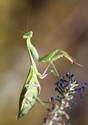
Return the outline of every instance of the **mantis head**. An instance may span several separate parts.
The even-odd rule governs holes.
[[[25,39],[29,37],[31,38],[33,34],[33,32],[31,31],[29,32],[27,32],[24,36],[23,34],[23,38],[25,38]]]

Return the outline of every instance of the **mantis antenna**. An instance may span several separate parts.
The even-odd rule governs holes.
[[[31,6],[28,13],[27,26],[27,31],[28,33],[28,28],[29,22],[28,24],[29,20],[29,17],[32,6],[31,4]],[[24,34],[27,34],[25,32],[14,28],[9,28],[15,30]]]
[[[3,26],[14,30],[22,33],[25,34],[25,32],[14,28],[10,28],[12,27],[1,25]]]
[[[31,6],[28,13],[27,25],[27,32],[28,32],[29,20],[29,16],[32,8],[32,4]]]
[[[15,30],[24,34],[25,34],[25,32],[14,28],[9,28]]]

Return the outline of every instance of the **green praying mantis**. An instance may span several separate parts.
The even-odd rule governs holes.
[[[52,72],[57,78],[57,80],[59,75],[53,63],[53,61],[55,61],[60,58],[63,57],[67,58],[71,63],[75,62],[76,63],[72,57],[71,57],[64,51],[60,49],[57,49],[53,51],[45,56],[41,58],[40,57],[35,47],[32,45],[31,40],[32,35],[33,37],[33,32],[31,31],[29,32],[28,32],[24,35],[22,35],[24,36],[22,37],[26,39],[27,47],[31,63],[30,69],[26,80],[21,93],[20,95],[19,104],[19,111],[17,117],[18,120],[28,113],[34,106],[36,102],[36,100],[43,104],[44,104],[39,98],[40,93],[41,89],[41,87],[39,82],[37,78],[37,76],[41,79],[45,78],[46,76]],[[48,62],[48,65],[45,70],[43,74],[39,73],[34,60],[33,55],[38,60],[36,61],[43,63]],[[47,74],[47,71],[50,65],[52,65],[54,69],[55,70],[50,70]],[[55,55],[58,51],[62,53],[58,55]],[[80,64],[77,63],[79,66]]]

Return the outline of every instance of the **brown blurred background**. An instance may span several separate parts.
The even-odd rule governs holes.
[[[56,67],[58,72],[61,76],[65,75],[68,70],[75,75],[77,81],[82,82],[88,82],[88,25],[88,0],[18,0],[0,0],[0,125],[43,125],[43,120],[46,115],[47,111],[45,107],[38,103],[36,103],[35,107],[24,117],[19,121],[17,121],[16,117],[18,110],[18,105],[19,97],[29,69],[30,67],[30,62],[26,47],[26,43],[22,36],[23,34],[10,28],[13,28],[27,32],[27,29],[33,31],[33,35],[32,42],[37,49],[40,56],[41,57],[58,48],[62,49],[69,53],[72,57],[76,58],[78,63],[84,65],[83,69],[75,64],[71,65],[71,64],[67,59],[63,58],[55,62]],[[73,110],[66,110],[70,116],[70,121],[71,125],[88,125],[88,88],[87,86],[85,93],[83,93],[84,97],[81,101],[80,97],[76,99],[77,105],[71,108]],[[39,79],[42,89],[40,99],[45,100],[52,96],[56,97],[58,93],[54,91],[55,86],[53,85],[58,81],[52,73],[49,76],[42,80]],[[37,62],[36,59],[37,66],[40,73],[42,73],[47,65],[47,63],[43,64]],[[32,6],[28,22],[28,28],[27,26],[27,22],[29,10],[31,6]],[[53,69],[51,65],[50,69]]]

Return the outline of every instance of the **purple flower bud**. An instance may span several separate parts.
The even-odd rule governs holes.
[[[83,96],[84,95],[80,94],[80,97],[83,98]]]
[[[76,89],[75,91],[76,93],[80,93],[81,90],[80,89]]]
[[[72,102],[74,103],[71,105],[75,106],[76,104],[76,102]]]
[[[58,95],[57,98],[60,98],[58,99],[62,100],[62,97],[61,99]]]
[[[88,85],[88,83],[83,83],[86,85]]]
[[[58,82],[56,83],[54,84],[57,85],[60,83]]]
[[[56,86],[55,91],[58,91],[58,87],[57,88]]]
[[[56,100],[55,97],[51,97],[51,101],[55,101]]]
[[[70,74],[69,70],[66,74],[67,78]]]
[[[74,74],[72,74],[71,77],[74,77]]]
[[[75,77],[73,73],[70,78],[75,81]]]
[[[64,88],[64,83],[61,82],[60,84],[61,88],[65,89]]]
[[[82,91],[84,92],[85,91],[85,87],[82,87],[81,90]]]
[[[78,84],[77,80],[76,83],[77,84]]]
[[[63,82],[64,82],[64,77],[59,80]]]

